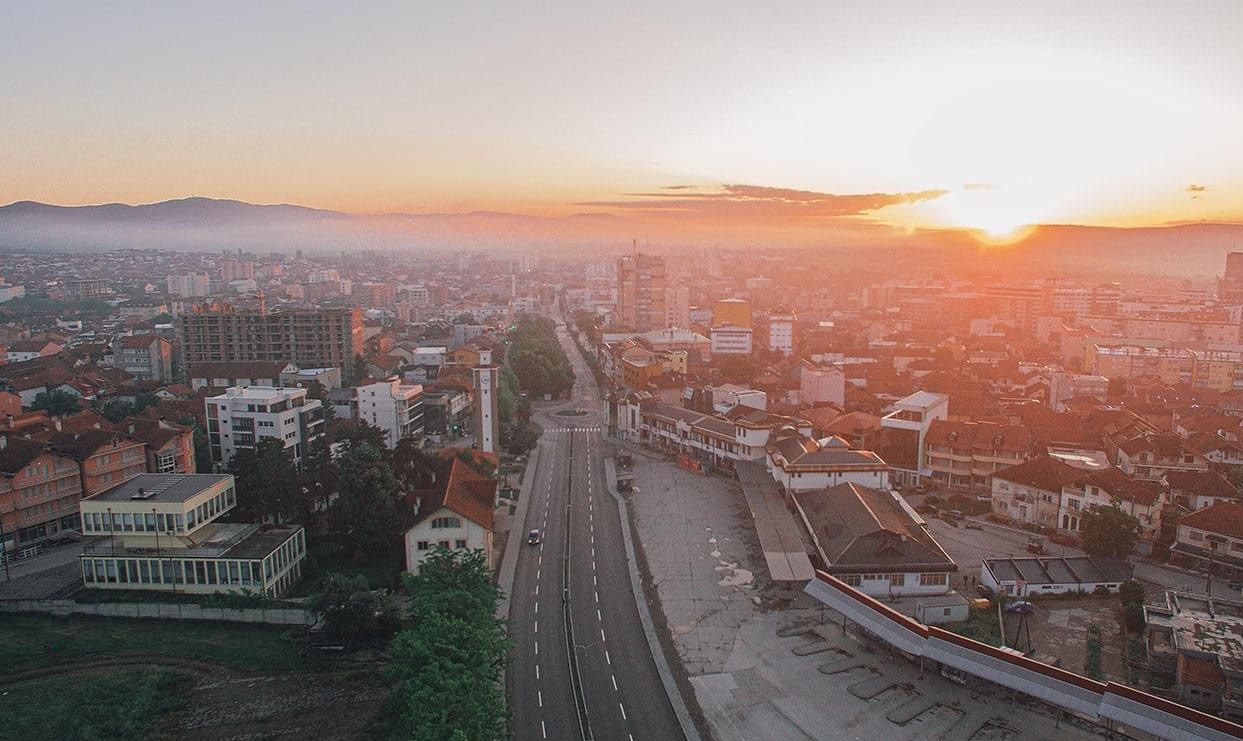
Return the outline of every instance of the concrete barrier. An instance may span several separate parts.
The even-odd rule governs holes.
[[[296,609],[232,608],[214,608],[191,604],[165,603],[77,603],[71,600],[10,600],[0,602],[0,613],[39,613],[57,616],[81,615],[107,617],[182,620],[200,620],[260,624],[289,625],[310,625],[314,623],[314,616],[306,610]]]

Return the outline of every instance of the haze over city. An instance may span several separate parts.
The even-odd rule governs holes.
[[[0,741],[249,741],[272,738],[324,741],[1229,741],[1243,738],[1243,27],[1241,0],[1050,2],[497,3],[363,2],[62,2],[0,7]]]
[[[1243,220],[1243,51],[1236,42],[1243,20],[1239,4],[1224,0],[1195,6],[1158,2],[1048,3],[1035,7],[966,2],[941,5],[793,3],[759,6],[645,3],[475,9],[428,4],[98,5],[69,3],[12,8],[0,33],[0,61],[9,71],[1,87],[0,202],[31,200],[56,204],[145,203],[195,196],[293,204],[360,214],[501,212],[556,217],[585,213],[623,216],[633,237],[656,239],[840,240],[868,230],[968,229],[990,242],[1018,238],[1024,225],[1056,223],[1124,227]]]

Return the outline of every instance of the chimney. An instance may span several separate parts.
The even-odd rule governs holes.
[[[135,431],[135,427],[133,422],[131,421],[128,425],[128,434],[133,435]]]
[[[0,435],[0,450],[4,450],[7,446],[7,435]]]
[[[62,421],[60,417],[54,417],[53,422],[54,426],[57,431],[62,431]]]

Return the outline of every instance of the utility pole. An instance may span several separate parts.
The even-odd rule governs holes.
[[[9,563],[8,550],[6,545],[5,534],[3,524],[3,511],[0,511],[0,560],[3,560],[6,582],[11,579]],[[16,545],[16,533],[14,536],[14,542]]]

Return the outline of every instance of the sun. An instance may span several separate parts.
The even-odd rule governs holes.
[[[991,244],[1002,244],[1020,240],[1029,235],[1040,220],[1039,209],[1033,198],[1016,191],[992,185],[977,185],[956,190],[928,204],[934,212],[934,217],[945,227],[965,229],[982,241]]]

